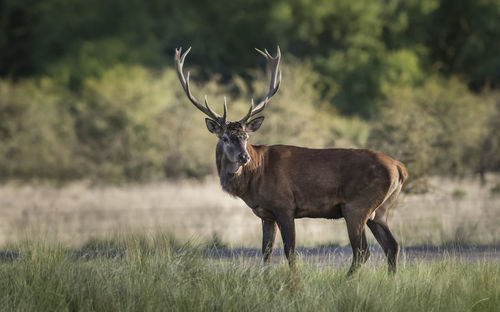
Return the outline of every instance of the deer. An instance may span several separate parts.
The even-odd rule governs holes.
[[[218,138],[216,149],[216,166],[222,189],[231,195],[241,198],[262,221],[262,254],[264,264],[270,264],[278,227],[281,234],[285,255],[291,268],[295,267],[296,251],[295,218],[309,218],[344,219],[352,251],[352,262],[347,275],[354,273],[370,256],[365,231],[367,225],[383,250],[387,259],[389,273],[395,273],[400,248],[389,228],[387,221],[389,210],[396,200],[408,175],[404,164],[378,152],[366,149],[352,149],[338,148],[316,149],[285,145],[253,145],[249,143],[249,134],[258,131],[264,120],[264,116],[253,117],[263,111],[280,87],[282,74],[279,69],[281,53],[278,45],[277,53],[274,57],[266,50],[255,49],[265,57],[271,72],[270,86],[267,95],[255,105],[252,98],[248,113],[240,120],[232,122],[227,120],[227,101],[224,97],[224,109],[222,117],[212,110],[205,94],[203,106],[193,95],[190,86],[190,72],[184,77],[183,68],[184,62],[191,48],[182,53],[182,47],[175,49],[175,65],[181,85],[190,102],[207,116],[205,120],[207,129]]]

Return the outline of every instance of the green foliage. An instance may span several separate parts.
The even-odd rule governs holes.
[[[481,151],[482,149],[479,172],[483,174],[487,171],[500,171],[500,94],[497,92],[492,95],[493,100],[497,103],[495,103],[495,111],[492,113],[488,122],[488,131],[484,137],[481,143]]]
[[[157,73],[143,67],[118,65],[105,71],[97,78],[90,77],[82,81],[79,93],[59,87],[52,79],[33,80],[17,83],[1,82],[0,114],[0,159],[0,171],[2,179],[15,178],[45,178],[63,181],[80,178],[87,178],[110,182],[157,180],[162,178],[203,177],[214,173],[216,138],[206,130],[203,120],[205,116],[189,103],[179,84],[175,71],[169,69]],[[321,147],[338,145],[337,141],[352,146],[363,145],[369,131],[367,123],[355,118],[341,118],[329,109],[327,104],[321,101],[314,87],[320,78],[308,65],[297,62],[284,66],[284,73],[290,78],[283,83],[283,91],[275,97],[266,112],[267,120],[253,141],[269,144],[285,143]],[[199,99],[202,91],[207,93],[214,109],[220,109],[223,94],[231,95],[229,112],[231,120],[239,120],[248,110],[252,92],[238,79],[232,84],[220,88],[218,81],[214,79],[205,84],[193,85],[193,90]],[[269,78],[258,70],[253,81],[258,94],[264,94]]]
[[[56,85],[50,79],[43,79],[37,82],[31,81],[22,81],[16,84],[5,81],[0,81],[0,175],[2,179],[14,177],[23,179],[42,178],[51,178],[70,179],[80,177],[83,172],[79,169],[80,156],[71,152],[78,142],[73,130],[74,126],[74,121],[67,104],[74,100],[70,94]]]
[[[271,102],[265,112],[266,119],[259,133],[255,135],[257,143],[268,144],[282,144],[303,145],[320,148],[338,146],[360,146],[364,144],[369,131],[369,125],[358,118],[339,117],[320,96],[316,89],[321,79],[320,75],[314,71],[309,63],[302,63],[295,61],[284,67],[283,77],[289,77],[283,81],[280,91]],[[258,94],[265,94],[268,84],[268,78],[260,73],[255,76],[252,89],[261,90]],[[244,102],[240,105],[241,109],[238,116],[243,116],[248,109],[248,99],[253,96],[248,94],[243,96]]]
[[[53,79],[24,80],[16,83],[0,81],[0,172],[2,179],[18,178],[25,179],[42,178],[62,181],[83,178],[114,182],[155,180],[164,178],[203,177],[214,173],[214,147],[217,139],[207,131],[203,124],[204,116],[189,103],[178,83],[178,78],[173,70],[155,72],[139,66],[116,65],[98,76],[84,79],[78,93],[63,87]],[[356,117],[342,117],[335,113],[316,89],[321,82],[321,74],[315,72],[311,63],[293,60],[283,65],[284,80],[281,89],[266,109],[266,119],[262,128],[250,141],[261,144],[290,144],[314,147],[368,147],[384,152],[406,164],[415,185],[425,186],[420,179],[433,174],[462,175],[473,172],[498,170],[498,120],[499,108],[496,94],[475,95],[470,93],[465,85],[455,80],[431,79],[416,89],[403,82],[397,87],[384,89],[387,97],[377,118],[371,124]],[[197,97],[206,92],[212,106],[220,112],[224,95],[229,95],[229,118],[236,121],[247,112],[250,98],[265,94],[269,78],[262,71],[254,71],[251,76],[253,84],[249,87],[237,76],[230,84],[222,85],[217,77],[192,87]]]
[[[313,1],[309,0],[247,1],[242,0],[188,1],[172,0],[168,1],[56,0],[37,1],[29,0],[5,0],[0,3],[0,77],[50,76],[64,83],[73,90],[79,90],[85,78],[98,76],[118,64],[139,65],[155,68],[166,65],[170,66],[173,48],[181,45],[190,46],[203,53],[192,58],[192,62],[201,66],[204,80],[209,80],[214,72],[221,72],[225,81],[238,74],[248,78],[248,70],[255,67],[255,59],[251,52],[254,47],[272,47],[279,43],[286,54],[309,60],[321,77],[320,96],[345,114],[373,117],[386,97],[383,87],[403,84],[412,86],[438,71],[448,77],[461,75],[475,91],[487,86],[499,87],[500,45],[496,39],[500,34],[500,3],[494,0],[468,1],[436,0],[412,1],[394,0],[325,0]]]
[[[500,44],[497,39],[500,34],[500,2],[495,0],[467,0],[463,1],[441,0],[439,8],[432,13],[430,22],[438,31],[432,31],[429,40],[431,50],[431,57],[444,73],[464,75],[474,89],[478,90],[485,86],[500,87],[500,62],[498,58],[500,50]]]
[[[268,110],[264,127],[255,141],[265,143],[283,143],[313,146],[367,146],[382,150],[407,163],[413,178],[440,173],[459,174],[500,170],[499,107],[493,112],[490,101],[498,101],[494,92],[500,85],[500,42],[500,2],[494,0],[466,1],[438,0],[334,0],[250,1],[238,0],[194,1],[86,0],[5,0],[0,2],[0,158],[1,178],[51,178],[63,180],[86,177],[115,181],[157,179],[163,177],[203,177],[213,172],[213,138],[207,140],[201,116],[184,99],[171,67],[173,48],[193,46],[188,65],[196,69],[196,80],[214,103],[221,103],[224,93],[230,97],[231,113],[243,115],[253,94],[264,94],[266,77],[254,68],[264,63],[252,50],[256,47],[273,49],[279,43],[285,64],[282,89]],[[493,90],[487,95],[471,94],[469,91]]]
[[[173,83],[175,78],[171,72],[156,76],[142,68],[134,67],[129,68],[118,66],[108,71],[98,79],[87,79],[84,83],[81,95],[81,100],[75,106],[75,133],[81,143],[78,147],[77,152],[89,160],[89,171],[102,178],[114,179],[129,178],[139,179],[159,177],[163,176],[161,169],[164,162],[164,146],[162,134],[159,117],[166,108],[167,104],[173,101],[174,93],[163,87]]]
[[[464,85],[456,81],[441,81],[434,79],[417,89],[404,88],[394,89],[387,102],[381,111],[379,116],[380,122],[375,124],[370,135],[368,145],[381,151],[385,152],[406,164],[411,178],[415,181],[429,174],[459,175],[478,169],[482,153],[481,148],[481,143],[488,131],[488,122],[494,109],[494,104],[491,98],[477,96],[469,93]]]

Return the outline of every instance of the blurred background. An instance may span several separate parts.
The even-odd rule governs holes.
[[[201,237],[242,245],[259,245],[260,222],[242,202],[222,193],[215,175],[215,137],[206,131],[204,116],[187,101],[173,67],[174,48],[193,46],[183,68],[191,73],[194,95],[199,98],[206,93],[212,108],[222,111],[223,96],[228,96],[229,118],[235,120],[244,115],[252,97],[258,99],[265,94],[269,79],[263,58],[253,48],[268,49],[273,55],[278,44],[282,52],[283,84],[265,112],[266,120],[260,131],[253,136],[252,143],[301,145],[312,147],[365,147],[379,150],[405,163],[411,176],[393,218],[399,226],[396,234],[409,244],[476,243],[499,243],[500,233],[496,228],[500,213],[500,47],[500,2],[496,0],[282,0],[268,1],[218,0],[206,1],[152,0],[0,0],[0,242],[18,239],[31,231],[56,239],[76,242],[117,231],[166,231],[185,237]],[[331,221],[300,221],[299,244],[322,244],[347,242],[343,225],[332,226]]]

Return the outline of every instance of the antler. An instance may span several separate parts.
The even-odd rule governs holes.
[[[226,98],[224,98],[224,112],[222,117],[216,113],[209,107],[206,95],[205,94],[204,100],[205,106],[201,105],[199,101],[192,95],[189,84],[190,74],[188,71],[186,79],[183,73],[183,67],[185,58],[192,48],[190,47],[182,54],[181,55],[182,47],[179,47],[181,48],[175,49],[175,54],[174,59],[176,64],[177,72],[180,82],[186,94],[189,99],[195,106],[209,117],[215,121],[222,126],[226,124],[227,109]]]
[[[269,89],[268,93],[264,99],[255,106],[252,98],[250,109],[247,115],[240,120],[240,123],[244,123],[251,117],[257,114],[263,110],[266,106],[272,96],[278,91],[281,81],[282,76],[281,71],[278,72],[281,55],[280,49],[278,45],[277,50],[277,55],[273,58],[265,48],[264,52],[256,48],[256,50],[266,58],[271,69],[271,80]]]

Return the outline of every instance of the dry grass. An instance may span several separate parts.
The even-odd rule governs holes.
[[[224,193],[215,179],[201,183],[192,181],[151,183],[143,185],[103,186],[89,186],[84,183],[73,184],[59,188],[48,185],[24,185],[8,184],[0,187],[0,244],[21,240],[34,235],[71,244],[80,244],[94,237],[104,237],[125,232],[164,232],[172,234],[179,239],[209,240],[214,234],[232,246],[256,247],[260,245],[260,221],[243,202]],[[432,192],[422,195],[402,194],[390,217],[391,228],[398,240],[406,245],[459,243],[464,244],[496,244],[500,242],[500,196],[490,191],[496,177],[490,177],[491,183],[482,187],[476,181],[468,180],[459,181],[439,178],[432,179]],[[344,222],[319,219],[301,219],[296,221],[298,245],[309,246],[328,244],[338,244],[343,245],[348,243]],[[370,233],[369,238],[374,242]]]

